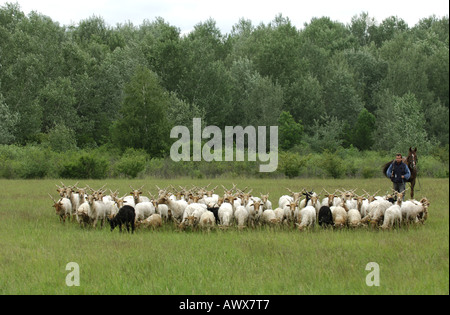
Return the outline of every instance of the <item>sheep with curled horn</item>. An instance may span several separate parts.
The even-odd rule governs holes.
[[[291,190],[292,189],[286,187],[286,188],[291,194],[291,195],[296,203],[300,200],[301,194],[307,190],[304,188],[299,192],[295,192]]]
[[[322,190],[326,193],[326,194],[322,201],[321,205],[327,205],[328,207],[335,206],[339,205],[341,202],[340,196],[339,198],[337,194],[336,195],[337,190],[336,190],[332,193],[329,192],[325,189]]]
[[[378,193],[381,190],[378,190],[373,194],[368,193],[367,191],[363,189],[363,190],[366,194],[366,195],[368,202],[369,203],[370,203],[376,200],[376,197]]]
[[[142,188],[146,185],[142,185],[139,189],[134,189],[130,184],[129,186],[132,190],[130,193],[133,197],[135,205],[139,203],[140,202],[146,202],[150,201],[149,198],[141,196],[142,192]]]
[[[65,222],[66,218],[71,216],[72,212],[72,205],[69,199],[65,197],[60,198],[57,202],[50,194],[48,194],[54,203],[53,206],[56,210],[56,214],[60,216],[60,221]]]
[[[65,197],[66,195],[66,187],[61,181],[62,186],[60,186],[56,184],[55,184],[57,188],[57,190],[56,190],[60,196],[61,197]]]
[[[226,198],[228,196],[232,196],[234,194],[233,191],[236,187],[236,186],[234,183],[233,186],[231,189],[227,189],[224,185],[221,185],[224,190],[224,198]]]

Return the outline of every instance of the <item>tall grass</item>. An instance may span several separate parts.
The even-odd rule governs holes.
[[[316,228],[311,231],[302,232],[292,229],[280,229],[265,227],[255,229],[202,232],[178,232],[171,226],[165,226],[159,231],[139,230],[133,235],[108,229],[83,229],[74,223],[61,224],[52,207],[48,192],[56,196],[55,180],[0,180],[0,294],[449,294],[449,252],[448,179],[421,179],[417,197],[426,196],[431,200],[429,219],[424,225],[389,231],[375,231],[366,229],[333,231]],[[234,181],[240,187],[251,186],[254,193],[270,193],[270,198],[275,206],[280,196],[286,193],[285,187],[315,189],[358,188],[374,192],[379,189],[390,190],[390,183],[383,179],[299,180],[252,180]],[[122,194],[129,190],[128,185],[139,186],[145,184],[144,188],[155,192],[155,184],[161,187],[170,183],[174,186],[220,184],[230,188],[234,180],[202,180],[180,179],[175,181],[143,179],[134,181],[128,180],[86,181],[79,184],[100,187],[106,182],[109,188],[119,189]],[[65,268],[70,261],[80,265],[80,287],[66,287],[65,279],[68,272]],[[368,287],[365,280],[368,273],[365,268],[370,261],[380,265],[380,287]]]

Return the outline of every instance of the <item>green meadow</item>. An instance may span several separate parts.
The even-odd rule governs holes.
[[[102,229],[84,228],[73,222],[61,223],[54,211],[48,192],[56,198],[56,180],[0,180],[0,294],[195,294],[247,294],[251,295],[270,294],[280,295],[293,294],[449,294],[449,179],[420,179],[416,199],[425,196],[430,200],[429,216],[425,224],[386,231],[366,229],[321,230],[318,226],[311,230],[300,232],[296,229],[263,227],[241,230],[236,229],[205,231],[179,231],[169,224],[156,231],[139,229],[134,234],[111,232],[108,225]],[[390,181],[379,179],[304,179],[290,180],[234,179],[194,180],[190,179],[158,180],[151,179],[127,180],[80,181],[79,188],[86,184],[97,189],[107,182],[107,188],[119,189],[121,194],[128,193],[130,184],[135,188],[145,184],[143,191],[156,192],[155,184],[163,188],[172,183],[175,187],[194,184],[198,186],[215,185],[231,187],[233,182],[240,188],[251,187],[255,195],[270,192],[270,199],[276,208],[280,196],[287,193],[286,186],[295,191],[304,187],[319,192],[324,188],[329,191],[339,188],[366,190],[373,193],[379,189],[381,195],[391,188]],[[71,272],[65,269],[69,261],[79,264],[80,286],[66,286],[66,276]],[[368,286],[366,265],[375,261],[380,267],[380,286]],[[67,185],[75,184],[76,180],[64,180]]]

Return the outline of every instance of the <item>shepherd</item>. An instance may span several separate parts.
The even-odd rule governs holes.
[[[414,191],[417,176],[418,174],[418,170],[417,166],[418,162],[417,151],[417,147],[413,149],[410,146],[408,155],[406,159],[403,159],[403,164],[404,162],[407,166],[410,172],[410,177],[404,181],[404,183],[409,182],[411,190],[410,195],[411,199],[414,199],[414,195],[415,189]],[[396,160],[388,162],[384,165],[383,170],[383,174],[389,178],[393,174],[389,173],[388,175],[388,170],[391,166]]]
[[[398,153],[397,152],[395,160],[391,163],[386,172],[386,176],[391,179],[393,183],[393,187],[394,191],[401,193],[405,192],[406,186],[406,181],[410,180],[411,174],[409,168],[403,161],[402,154]],[[404,194],[403,197],[404,200]]]

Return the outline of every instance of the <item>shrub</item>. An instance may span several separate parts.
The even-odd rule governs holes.
[[[293,178],[299,176],[300,174],[301,169],[306,163],[309,158],[309,156],[305,158],[303,158],[299,155],[295,153],[287,152],[280,152],[279,155],[279,168],[282,173],[289,178]]]
[[[375,168],[368,166],[364,166],[361,172],[362,177],[366,179],[372,178],[376,177],[377,172],[379,172],[379,170]]]
[[[62,168],[59,175],[63,178],[95,179],[102,179],[107,177],[107,173],[109,165],[109,161],[105,158],[98,156],[95,152],[87,153],[85,152],[80,155],[75,157],[73,160],[63,164]]]
[[[119,175],[125,176],[131,178],[136,178],[138,174],[144,170],[146,165],[147,159],[147,155],[144,150],[136,150],[129,147],[124,153],[119,161],[115,165],[115,176]]]
[[[67,127],[63,124],[59,124],[49,131],[47,138],[48,143],[51,149],[56,152],[63,152],[76,149],[77,148],[76,141],[75,132],[71,129]]]
[[[43,178],[47,176],[51,166],[50,164],[52,152],[51,151],[40,146],[29,145],[22,148],[20,156],[17,162],[14,167],[16,168],[15,172],[20,178],[27,179]]]
[[[418,177],[423,177],[444,178],[449,178],[449,165],[445,163],[440,162],[439,160],[432,156],[424,156],[420,157],[418,165],[417,163],[418,173]]]
[[[341,178],[344,174],[346,170],[344,163],[344,160],[335,153],[331,153],[330,151],[326,150],[325,150],[322,156],[322,158],[319,164],[329,177],[336,178]]]

